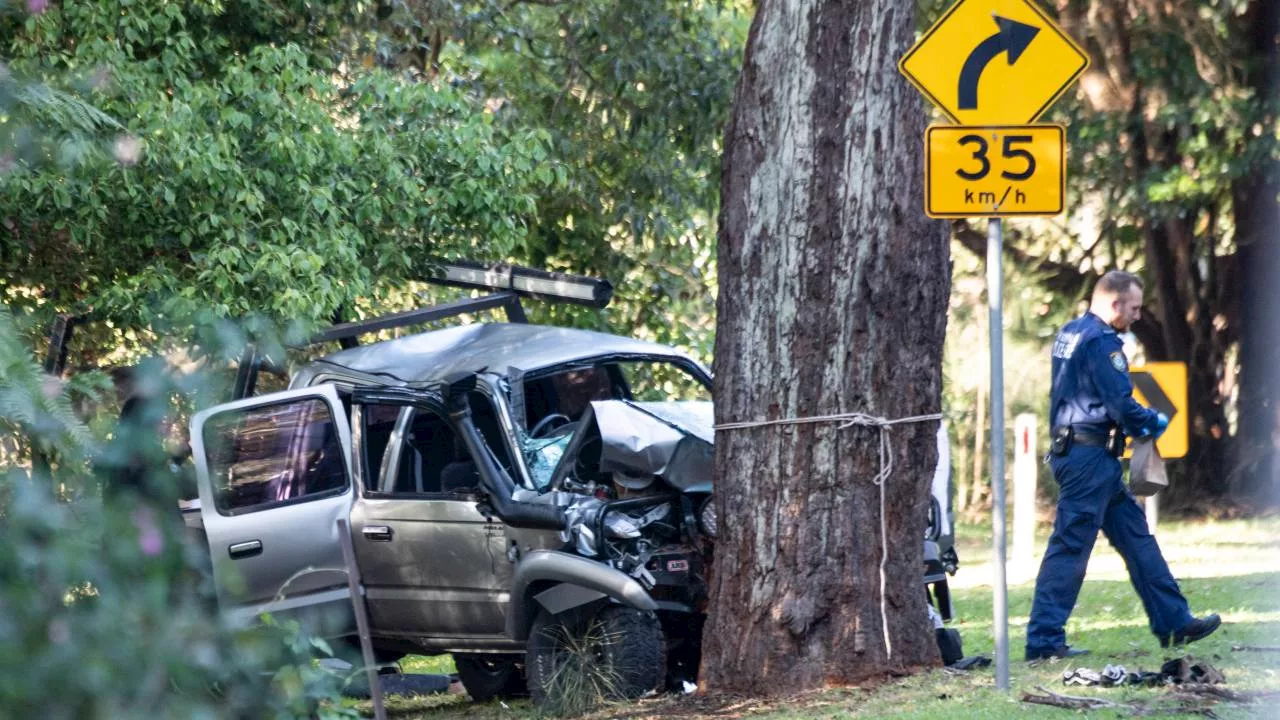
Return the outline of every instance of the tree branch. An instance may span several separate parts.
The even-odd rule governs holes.
[[[1084,710],[1100,708],[1119,707],[1117,703],[1101,698],[1061,695],[1050,691],[1041,686],[1035,688],[1046,695],[1037,695],[1024,691],[1020,700],[1026,703],[1039,704],[1078,710]]]
[[[1072,265],[1034,256],[1016,247],[1006,244],[1004,251],[1010,262],[1031,270],[1037,277],[1038,284],[1047,290],[1063,296],[1081,299],[1099,276],[1093,273],[1085,273]],[[1149,357],[1154,360],[1167,359],[1168,353],[1162,325],[1149,306],[1144,306],[1141,319],[1133,325],[1133,331]],[[986,256],[986,236],[973,229],[963,220],[956,220],[952,224],[953,237],[967,249],[980,257]]]
[[[1003,252],[1010,261],[1034,273],[1040,278],[1039,283],[1046,289],[1061,295],[1078,298],[1082,296],[1084,291],[1096,276],[1084,273],[1072,265],[1034,256],[1006,242]],[[987,239],[985,235],[973,229],[963,220],[955,220],[952,225],[953,237],[971,252],[980,257],[985,257]]]

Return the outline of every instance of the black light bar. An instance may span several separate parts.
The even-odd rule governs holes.
[[[433,283],[456,287],[515,292],[522,296],[583,305],[599,309],[606,307],[612,299],[613,286],[606,280],[576,275],[532,269],[506,264],[485,264],[466,261],[452,261],[437,264],[435,275],[428,280]]]

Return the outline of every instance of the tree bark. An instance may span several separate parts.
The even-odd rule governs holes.
[[[891,419],[939,412],[949,273],[946,225],[927,220],[921,210],[923,102],[894,66],[914,37],[913,5],[891,0],[840,2],[829,0],[762,1],[753,22],[725,143],[719,237],[719,282],[715,388],[717,422],[797,418],[856,410]],[[937,664],[938,656],[921,589],[922,538],[936,453],[936,420],[898,425],[889,431],[892,471],[882,488],[873,482],[880,469],[880,429],[827,423],[720,431],[717,438],[716,497],[720,526],[703,664],[708,687],[773,695]],[[882,621],[881,550],[887,548],[886,628]],[[889,543],[880,542],[883,521]]]
[[[1271,505],[1280,505],[1280,323],[1280,285],[1275,274],[1280,265],[1280,169],[1274,146],[1271,153],[1258,161],[1258,173],[1245,176],[1233,187],[1242,280],[1240,307],[1243,321],[1240,344],[1239,420],[1236,453],[1238,476],[1234,485],[1245,497]],[[1244,16],[1248,51],[1255,64],[1246,75],[1246,83],[1264,103],[1258,125],[1263,128],[1275,128],[1280,104],[1280,8],[1274,0],[1254,0]]]

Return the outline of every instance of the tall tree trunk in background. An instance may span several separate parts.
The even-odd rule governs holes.
[[[940,412],[941,364],[949,287],[947,227],[926,219],[921,210],[923,101],[897,73],[895,63],[914,37],[913,4],[892,0],[763,0],[753,21],[725,145],[719,237],[719,282],[715,388],[717,422],[793,418],[856,411],[893,418]],[[881,488],[873,481],[879,470],[880,430],[829,423],[719,431],[717,439],[716,480],[720,531],[703,659],[706,681],[713,688],[763,694],[788,693],[939,662],[920,581],[922,536],[936,456],[936,420],[895,426],[890,432],[892,471],[884,485],[885,513],[881,512]],[[885,601],[890,652],[883,637],[880,579],[882,520],[888,535]]]
[[[969,485],[969,496],[966,502],[966,507],[979,507],[979,501],[983,493],[983,475],[986,452],[985,434],[988,424],[986,418],[989,373],[980,372],[975,404],[975,415],[972,475]],[[986,314],[979,310],[978,315],[979,336],[986,335],[989,322],[986,318]]]
[[[1280,164],[1273,149],[1271,156],[1259,159],[1258,173],[1245,176],[1232,188],[1236,212],[1238,252],[1243,270],[1241,309],[1243,323],[1240,346],[1241,368],[1237,444],[1238,488],[1253,499],[1280,505],[1280,322],[1280,203]],[[1275,128],[1280,105],[1280,5],[1275,0],[1254,0],[1244,17],[1248,50],[1255,63],[1247,71],[1246,84],[1269,105],[1257,121],[1265,133]]]

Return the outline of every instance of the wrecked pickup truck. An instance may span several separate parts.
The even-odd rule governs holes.
[[[556,692],[562,664],[583,657],[605,669],[617,694],[633,698],[665,684],[696,680],[715,524],[711,495],[711,378],[705,367],[671,347],[596,332],[526,324],[517,300],[525,293],[545,297],[565,291],[566,278],[538,274],[549,286],[519,289],[509,275],[493,295],[333,328],[318,338],[350,346],[299,368],[284,391],[253,397],[253,371],[268,364],[261,358],[245,358],[235,400],[200,412],[191,420],[191,443],[199,493],[198,527],[211,551],[214,578],[222,610],[247,623],[264,611],[328,624],[329,635],[350,632],[353,618],[336,519],[348,518],[374,647],[381,662],[406,654],[452,654],[465,689],[477,700],[527,692],[539,701]],[[486,309],[506,308],[510,322],[463,325],[365,345],[343,342],[371,331]],[[483,283],[495,287],[491,269]]]
[[[671,347],[596,332],[525,324],[518,297],[609,299],[607,282],[583,293],[565,285],[587,279],[531,272],[519,286],[520,271],[508,269],[456,284],[497,290],[491,295],[374,320],[335,326],[318,339],[341,342],[345,349],[311,362],[292,375],[286,391],[252,397],[255,371],[270,364],[252,355],[243,359],[236,392],[243,398],[202,411],[191,420],[191,444],[199,491],[198,529],[210,548],[220,607],[245,622],[261,614],[303,615],[341,635],[354,627],[337,519],[348,518],[374,648],[382,662],[407,654],[452,654],[464,688],[476,701],[527,692],[540,702],[562,691],[566,666],[590,666],[609,678],[610,691],[624,698],[696,681],[717,521],[712,496],[713,437],[710,374],[701,364]],[[351,342],[358,335],[490,308],[506,308],[510,322],[464,325],[363,345]]]

